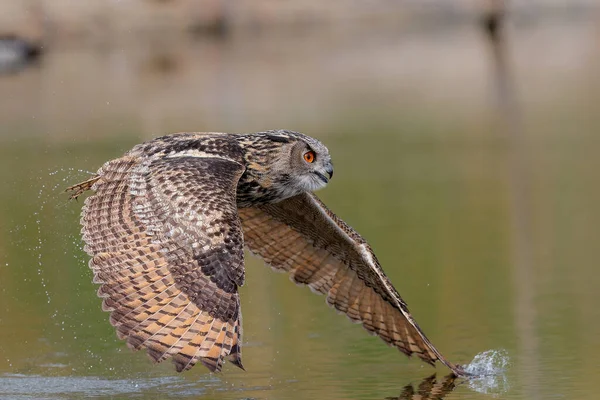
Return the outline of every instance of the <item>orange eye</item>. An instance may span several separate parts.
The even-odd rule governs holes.
[[[305,153],[304,153],[303,157],[305,161],[309,163],[313,163],[316,157],[314,151],[309,151]]]

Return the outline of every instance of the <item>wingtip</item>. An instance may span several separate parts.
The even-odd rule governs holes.
[[[463,377],[461,378],[473,377],[476,375],[474,374],[466,371],[464,367],[464,366],[457,364],[450,364],[452,365],[447,365],[451,370],[453,375],[456,377]]]
[[[230,358],[229,361],[234,365],[244,371],[246,371],[245,367],[244,367],[240,358]]]

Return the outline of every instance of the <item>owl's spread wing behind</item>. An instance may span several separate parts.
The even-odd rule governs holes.
[[[86,251],[93,257],[90,262],[96,283],[101,283],[98,293],[103,299],[103,310],[111,312],[110,322],[116,327],[118,336],[134,349],[147,348],[152,359],[159,362],[171,356],[178,371],[189,369],[199,360],[212,371],[221,369],[225,356],[241,368],[241,326],[238,287],[244,280],[242,233],[236,205],[236,185],[245,168],[235,161],[214,157],[171,157],[140,159],[127,156],[107,163],[100,169],[92,188],[96,193],[86,199],[82,215],[83,235]]]
[[[335,215],[312,193],[305,193],[274,204],[248,208],[242,208],[238,211],[244,232],[245,243],[253,253],[261,257],[275,269],[287,271],[294,282],[308,285],[313,291],[327,295],[327,303],[347,315],[350,319],[363,325],[367,330],[408,355],[415,354],[430,365],[439,360],[456,373],[462,373],[462,369],[446,360],[428,340],[409,312],[406,305],[384,273],[370,247],[362,237]]]

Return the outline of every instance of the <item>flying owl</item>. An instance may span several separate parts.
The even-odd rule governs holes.
[[[427,338],[409,312],[405,303],[384,273],[373,251],[362,237],[327,208],[312,192],[324,187],[333,176],[333,167],[328,149],[318,140],[297,132],[276,130],[249,134],[205,133],[181,133],[163,136],[136,146],[122,157],[106,162],[91,179],[67,189],[73,199],[90,189],[96,192],[85,200],[81,220],[85,251],[92,257],[89,264],[94,274],[94,282],[101,284],[98,293],[117,333],[133,349],[145,348],[156,363],[172,357],[177,371],[188,370],[199,361],[212,371],[221,371],[225,358],[243,370],[241,357],[242,335],[240,302],[238,288],[244,284],[244,246],[277,271],[286,271],[295,283],[309,286],[314,292],[325,294],[327,303],[408,356],[413,353],[432,366],[437,359],[458,375],[465,375],[463,368],[446,360]]]

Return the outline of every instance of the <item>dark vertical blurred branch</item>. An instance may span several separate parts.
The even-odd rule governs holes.
[[[494,86],[499,133],[503,135],[508,144],[507,171],[511,220],[512,257],[514,286],[516,291],[515,310],[516,326],[520,351],[518,364],[521,370],[521,376],[528,380],[522,387],[530,388],[527,398],[538,398],[534,388],[538,387],[535,374],[523,372],[537,370],[538,343],[535,330],[536,312],[534,303],[535,291],[532,248],[533,238],[531,219],[531,182],[528,165],[528,144],[525,138],[514,79],[511,73],[509,59],[509,43],[506,34],[507,0],[490,0],[481,22],[492,54]]]
[[[501,127],[505,134],[516,135],[520,128],[520,117],[518,113],[516,94],[513,77],[510,74],[508,62],[508,45],[506,37],[506,25],[507,13],[505,0],[489,0],[488,5],[484,11],[482,19],[482,26],[489,44],[492,55],[492,65],[494,69],[493,73],[499,120],[502,122]]]

